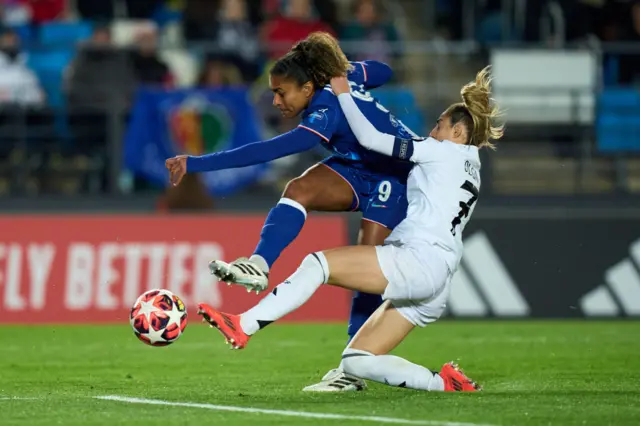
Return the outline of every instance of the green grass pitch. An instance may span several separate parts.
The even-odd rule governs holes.
[[[353,416],[374,416],[434,426],[477,425],[640,425],[640,322],[545,321],[541,322],[481,322],[443,320],[426,329],[415,331],[394,353],[435,369],[448,360],[458,360],[467,373],[486,388],[478,394],[427,393],[372,384],[366,392],[335,394],[307,394],[299,391],[337,364],[345,341],[345,325],[274,324],[255,337],[244,351],[230,351],[219,334],[194,318],[179,341],[166,348],[148,347],[136,340],[128,326],[0,326],[0,425],[148,425],[382,425],[386,419],[358,419]],[[298,417],[280,413],[257,413],[184,406],[147,405],[95,399],[104,394],[185,403],[343,415],[339,419]]]

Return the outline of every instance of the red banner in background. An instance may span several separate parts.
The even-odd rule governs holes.
[[[195,318],[195,304],[203,301],[230,313],[239,313],[254,305],[263,295],[248,294],[244,289],[219,283],[209,274],[207,264],[212,259],[232,260],[252,253],[257,243],[264,220],[263,216],[74,216],[43,216],[0,216],[0,323],[82,323],[127,321],[130,306],[142,292],[154,288],[165,288],[180,296],[190,308],[191,321]],[[347,244],[346,223],[339,217],[309,217],[302,232],[276,263],[270,275],[271,288],[279,283],[294,271],[305,256],[312,252]],[[343,290],[326,286],[320,289],[307,304],[289,316],[288,320],[311,321],[346,320],[350,296]]]

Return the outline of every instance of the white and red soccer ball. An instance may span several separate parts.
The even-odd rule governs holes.
[[[154,289],[146,292],[137,299],[132,308],[130,314],[130,323],[136,336],[143,342],[152,346],[165,346],[174,342],[181,336],[185,329],[187,324],[187,313],[185,305],[180,298],[168,290],[160,289]]]

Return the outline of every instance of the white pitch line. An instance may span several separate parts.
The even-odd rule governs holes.
[[[39,400],[43,398],[33,397],[0,397],[0,400]]]
[[[453,422],[422,420],[411,420],[398,418],[336,414],[326,413],[319,413],[298,411],[278,410],[233,406],[216,405],[212,404],[183,402],[175,402],[160,400],[136,398],[110,395],[111,396],[98,396],[94,398],[98,399],[136,404],[158,405],[197,408],[220,411],[251,413],[296,417],[320,419],[349,420],[354,420],[398,424],[429,426],[492,426],[484,424]]]

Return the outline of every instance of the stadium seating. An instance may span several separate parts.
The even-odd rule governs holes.
[[[22,46],[29,46],[32,44],[34,35],[33,27],[29,25],[19,25],[18,26],[14,26],[10,27],[19,35],[17,36],[21,39]]]
[[[72,47],[81,41],[91,36],[92,30],[92,24],[85,22],[50,22],[42,25],[39,31],[39,43],[45,47]]]
[[[600,152],[609,153],[640,152],[640,91],[630,88],[612,88],[603,90],[598,99],[598,115],[596,121],[597,144]]]
[[[63,105],[64,101],[62,91],[62,80],[65,69],[71,61],[74,55],[74,51],[70,49],[58,49],[56,50],[34,51],[29,54],[28,61],[28,65],[37,75],[46,94],[48,104],[53,107],[59,107]]]
[[[75,55],[75,50],[80,42],[91,36],[93,26],[87,22],[52,22],[44,23],[36,32],[27,26],[20,29],[21,38],[25,46],[29,48],[28,65],[37,75],[47,97],[47,104],[53,107],[61,107],[64,103],[62,91],[62,79],[64,71]]]
[[[384,88],[376,89],[373,95],[386,107],[395,113],[400,120],[411,129],[417,133],[422,135],[426,130],[423,115],[418,106],[414,93],[405,88],[399,87],[386,87]]]

